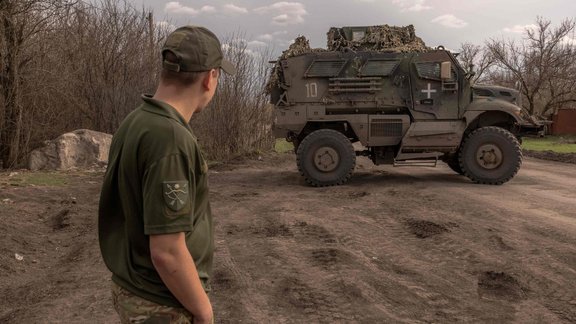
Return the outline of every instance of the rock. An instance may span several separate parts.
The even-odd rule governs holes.
[[[44,147],[32,151],[29,158],[29,169],[34,170],[59,170],[82,169],[106,166],[108,159],[108,153],[112,138],[112,135],[85,129],[81,129],[66,133],[54,140],[46,141]]]
[[[19,261],[23,261],[24,259],[25,258],[21,255],[17,253],[15,253],[15,259]]]

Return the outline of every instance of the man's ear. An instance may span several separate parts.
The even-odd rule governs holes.
[[[202,80],[201,82],[203,90],[208,91],[211,89],[212,83],[212,75],[211,71],[209,71],[204,73],[201,80]]]
[[[213,85],[213,82],[212,82],[214,78],[218,78],[218,71],[214,69],[211,70],[206,72],[202,78],[202,85],[204,90],[209,91]]]

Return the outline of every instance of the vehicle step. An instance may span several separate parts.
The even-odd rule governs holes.
[[[428,167],[436,167],[437,165],[438,159],[433,159],[435,160],[408,160],[398,161],[394,160],[393,165],[395,167],[411,166]]]

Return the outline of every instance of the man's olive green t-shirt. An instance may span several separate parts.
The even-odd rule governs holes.
[[[204,289],[209,292],[208,282],[212,269],[213,247],[213,227],[207,187],[207,166],[198,146],[197,141],[189,125],[177,111],[166,103],[143,96],[144,103],[125,118],[113,138],[109,154],[109,162],[101,193],[99,208],[99,236],[101,252],[105,263],[112,273],[112,280],[120,286],[141,297],[160,304],[178,307],[182,306],[164,284],[151,261],[149,242],[149,235],[184,232],[188,249],[193,258]]]

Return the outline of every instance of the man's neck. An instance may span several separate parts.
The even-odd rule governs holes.
[[[167,87],[159,86],[153,98],[164,102],[168,104],[176,110],[183,117],[186,122],[189,122],[193,114],[198,108],[198,97],[186,93],[181,89],[173,87]],[[194,91],[192,89],[188,91]]]

